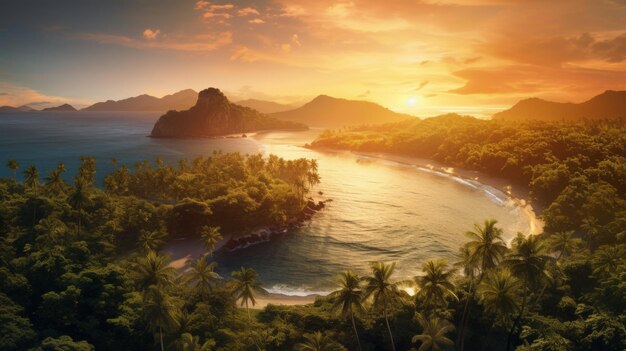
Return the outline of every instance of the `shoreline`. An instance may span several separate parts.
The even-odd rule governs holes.
[[[484,186],[490,187],[502,193],[520,209],[529,221],[529,234],[540,234],[543,230],[543,221],[538,217],[542,209],[535,206],[527,201],[529,194],[529,190],[523,187],[519,188],[513,188],[506,179],[490,176],[480,172],[450,167],[439,162],[429,159],[410,156],[397,155],[383,152],[367,152],[342,149],[324,148],[312,148],[305,146],[311,150],[320,152],[341,153],[353,154],[352,155],[384,161],[394,162],[402,165],[413,166],[421,171],[454,177],[464,181],[475,182]],[[488,194],[497,197],[486,189],[482,189]],[[470,183],[469,186],[475,186]]]

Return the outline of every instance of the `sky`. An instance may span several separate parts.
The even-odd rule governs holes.
[[[209,87],[221,88],[232,100],[254,98],[286,103],[303,103],[321,94],[344,98],[373,101],[393,110],[424,117],[449,112],[488,116],[524,98],[537,97],[558,101],[582,102],[606,90],[626,90],[626,0],[367,0],[363,1],[307,0],[210,1],[200,0],[80,0],[64,1],[0,0],[0,105],[44,107],[67,102],[80,106],[109,99],[115,100],[146,93],[158,97],[188,88],[199,90]]]

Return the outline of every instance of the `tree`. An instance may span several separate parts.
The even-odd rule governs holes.
[[[144,253],[147,253],[152,251],[156,252],[165,242],[164,241],[165,234],[163,232],[156,230],[148,231],[150,230],[141,230],[138,240],[138,244]]]
[[[441,259],[436,261],[430,260],[424,263],[422,267],[423,276],[415,276],[414,280],[419,289],[416,295],[427,305],[435,308],[447,306],[447,298],[450,297],[458,301],[457,295],[454,292],[455,287],[452,281],[454,274],[454,270],[446,270],[447,262]]]
[[[55,194],[61,194],[65,189],[65,183],[62,178],[62,174],[66,171],[65,167],[63,163],[59,163],[54,171],[50,172],[46,178],[46,187],[51,190]]]
[[[474,300],[475,291],[474,287],[480,284],[486,271],[495,267],[504,257],[507,250],[507,246],[502,239],[502,229],[496,227],[497,221],[493,220],[485,220],[483,226],[476,224],[473,231],[466,232],[466,236],[471,240],[465,246],[465,255],[463,264],[471,267],[470,270],[476,270],[479,274],[476,282],[474,282],[474,275],[470,275],[469,296],[466,300],[463,311],[461,321],[461,327],[459,330],[458,341],[461,351],[464,349],[464,336],[468,320],[467,312],[468,312],[470,303]]]
[[[63,335],[57,338],[48,337],[42,341],[40,346],[36,351],[56,351],[60,350],[67,351],[92,351],[95,349],[93,345],[90,344],[86,341],[74,341],[71,337],[66,335]]]
[[[477,289],[482,303],[486,311],[492,313],[502,324],[506,326],[514,314],[520,310],[518,298],[520,283],[507,268],[488,273],[486,279],[481,283]],[[507,339],[507,350],[510,348]]]
[[[79,177],[74,183],[73,189],[68,198],[68,202],[73,209],[77,211],[77,234],[80,235],[81,227],[82,215],[82,211],[85,205],[90,201],[89,194],[82,180]]]
[[[163,337],[163,331],[175,328],[177,324],[177,318],[180,312],[178,307],[173,298],[166,294],[162,286],[156,285],[151,285],[144,293],[144,301],[143,310],[144,316],[150,327],[154,332],[158,332],[162,351],[164,350]]]
[[[202,240],[210,256],[212,257],[216,246],[223,238],[220,232],[220,227],[203,226],[200,231]]]
[[[231,287],[232,291],[235,296],[236,301],[241,301],[241,306],[245,306],[248,316],[249,321],[250,319],[249,304],[256,305],[256,293],[262,290],[262,285],[258,280],[258,274],[254,269],[242,267],[239,271],[232,272],[231,275],[233,279],[231,282]]]
[[[322,334],[322,333],[318,331],[311,334],[305,334],[304,337],[306,341],[305,342],[296,344],[294,348],[295,351],[344,351],[345,349],[343,346],[336,342],[326,335]]]
[[[364,310],[363,302],[363,292],[360,285],[360,279],[358,275],[349,270],[339,275],[339,281],[341,285],[341,289],[334,292],[329,295],[334,299],[333,306],[334,309],[341,309],[342,316],[348,316],[350,317],[358,348],[358,350],[361,350],[361,345],[354,317],[355,311],[360,312]]]
[[[200,296],[205,296],[212,291],[215,282],[223,278],[217,273],[213,271],[217,263],[213,262],[209,263],[204,256],[199,258],[191,263],[191,271],[187,275],[187,281],[195,285],[196,290]]]
[[[138,258],[135,266],[134,273],[138,289],[142,291],[146,291],[153,285],[161,287],[170,287],[173,283],[176,272],[175,268],[170,266],[170,260],[169,256],[161,255],[151,251],[146,256]]]
[[[422,329],[422,333],[413,336],[412,341],[414,343],[421,342],[421,344],[417,351],[439,351],[446,350],[447,347],[454,345],[454,342],[445,335],[454,330],[454,326],[445,320],[435,317],[427,319],[418,314],[417,319]]]
[[[602,277],[604,277],[615,271],[620,264],[626,260],[626,251],[624,245],[614,245],[616,246],[603,245],[595,252],[592,260],[593,268],[593,274]]]
[[[258,274],[254,269],[241,267],[239,271],[232,272],[231,275],[233,279],[231,282],[231,288],[236,300],[237,301],[241,301],[241,306],[245,306],[247,314],[249,325],[251,325],[251,317],[249,309],[249,302],[254,306],[256,303],[256,293],[262,290],[262,285],[258,280]],[[259,351],[261,350],[255,339],[251,338]]]
[[[382,308],[393,351],[395,351],[395,345],[392,332],[389,324],[388,313],[389,306],[400,296],[399,286],[399,282],[392,282],[391,279],[395,269],[395,262],[390,264],[386,264],[382,262],[373,262],[371,265],[372,275],[363,277],[365,283],[364,288],[364,298],[366,299],[372,297],[373,299],[373,304],[375,307]]]
[[[16,177],[17,171],[18,170],[20,166],[18,162],[16,160],[12,159],[7,161],[7,166],[12,172],[14,181],[16,181]]]
[[[541,281],[549,276],[546,270],[546,265],[552,258],[549,254],[543,242],[536,235],[530,235],[526,237],[520,232],[513,241],[513,249],[504,262],[510,269],[512,274],[523,282],[523,296],[519,313],[510,330],[507,339],[507,348],[509,348],[512,336],[520,321],[523,316],[525,310],[529,289],[536,290],[539,286]]]
[[[582,244],[582,240],[577,238],[573,238],[574,232],[572,231],[563,231],[561,232],[554,233],[549,236],[548,243],[552,252],[557,252],[559,253],[556,259],[557,263],[562,257],[566,257],[572,254],[576,248]]]
[[[198,336],[194,336],[189,333],[183,333],[180,338],[179,343],[181,351],[210,351],[215,343],[211,340],[207,340],[204,344],[200,344],[200,340]]]
[[[37,168],[33,165],[29,165],[24,171],[24,177],[25,175],[24,183],[28,188],[32,190],[35,195],[37,194],[39,183],[39,172]]]

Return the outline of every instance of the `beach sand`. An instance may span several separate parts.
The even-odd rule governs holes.
[[[274,294],[270,293],[266,295],[259,295],[256,299],[256,305],[252,308],[257,309],[261,309],[265,308],[268,304],[279,305],[285,305],[289,306],[294,305],[302,305],[309,304],[313,303],[318,295],[298,296],[287,295],[279,294]]]

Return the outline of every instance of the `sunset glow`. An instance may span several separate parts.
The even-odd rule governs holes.
[[[482,0],[410,1],[211,1],[111,2],[43,2],[32,12],[31,0],[16,3],[0,14],[0,105],[39,104],[43,106],[66,101],[81,106],[100,100],[118,99],[145,93],[160,96],[189,88],[199,90],[208,86],[218,86],[234,99],[256,98],[286,103],[302,103],[319,94],[374,101],[396,111],[425,116],[451,111],[486,117],[522,98],[534,96],[560,101],[579,102],[606,89],[626,89],[626,5],[619,1],[559,1],[543,2]],[[120,85],[117,81],[133,77]]]

